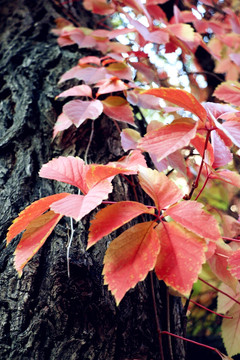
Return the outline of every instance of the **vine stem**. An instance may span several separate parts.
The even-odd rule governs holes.
[[[204,183],[201,189],[195,199],[196,202],[197,200],[203,191],[209,179],[209,175],[208,174],[207,178],[206,178]]]
[[[194,344],[199,346],[204,347],[213,351],[214,351],[223,359],[222,353],[217,349],[213,347],[200,343],[197,342],[193,340],[188,339],[184,337],[171,333],[167,331],[161,331],[161,334],[166,334],[180,339],[185,341],[190,342]]]
[[[227,293],[223,291],[218,288],[217,288],[206,281],[200,277],[198,277],[198,279],[215,290],[218,292],[219,292],[226,296],[235,302],[240,305],[240,302],[235,299],[235,298],[231,296]]]
[[[207,311],[212,313],[223,318],[232,319],[234,318],[232,316],[228,316],[220,314],[212,310],[211,310],[197,302],[193,301],[195,300],[190,299],[188,300],[197,306],[202,308]]]
[[[162,338],[161,334],[162,334],[159,320],[157,310],[156,299],[154,287],[153,278],[153,273],[151,270],[150,274],[151,288],[153,303],[154,312],[155,320],[156,323],[158,336],[159,344],[161,359],[162,360],[164,360],[163,346],[162,342]]]
[[[236,242],[240,242],[240,241],[239,237],[238,239],[227,237],[222,237],[223,240],[233,241]]]
[[[208,129],[205,141],[203,154],[202,159],[198,173],[196,180],[193,182],[191,190],[189,194],[190,195],[185,195],[185,199],[190,200],[193,194],[195,189],[198,187],[199,181],[201,174],[204,162],[206,152],[208,143],[210,137],[211,131],[209,130]],[[204,186],[205,187],[206,183]]]

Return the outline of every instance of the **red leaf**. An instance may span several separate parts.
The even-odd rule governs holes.
[[[149,168],[140,167],[139,176],[140,185],[147,194],[153,199],[156,206],[159,211],[176,202],[180,200],[183,196],[182,192],[173,181],[168,178],[164,173],[160,173],[156,170],[153,170]]]
[[[224,82],[219,85],[215,90],[213,95],[222,100],[231,104],[238,106],[240,106],[240,83],[231,81],[227,81],[229,82]]]
[[[200,273],[202,265],[205,261],[205,250],[206,246],[204,240],[193,233],[188,231],[176,223],[173,222],[169,223],[162,223],[157,226],[156,230],[158,233],[160,240],[161,251],[160,251],[155,268],[156,274],[159,280],[163,280],[168,285],[185,296],[188,296],[191,291],[193,284],[197,279],[199,273]]]
[[[115,163],[110,163],[106,165],[97,164],[93,164],[89,166],[89,170],[86,175],[86,179],[85,180],[88,187],[91,188],[97,184],[98,183],[106,179],[122,173],[132,173],[131,168],[129,171],[127,167],[121,166],[117,167],[116,168]]]
[[[193,120],[189,118],[183,118],[181,119],[175,120],[170,124],[162,127],[156,130],[150,131],[143,138],[138,141],[138,146],[142,151],[146,151],[153,154],[157,156],[157,160],[158,162],[177,150],[189,145],[190,141],[195,137],[197,127],[197,123]]]
[[[143,94],[150,94],[156,96],[173,103],[191,112],[196,115],[204,122],[205,122],[206,118],[206,111],[193,95],[184,90],[177,89],[173,88],[160,88],[158,89],[150,89],[143,92]]]
[[[104,267],[103,271],[104,277],[104,284],[108,285],[108,288],[114,296],[118,305],[128,290],[136,285],[139,281],[143,281],[149,272],[155,267],[156,259],[160,249],[158,236],[154,228],[157,222],[144,222],[136,225],[127,230],[114,240],[111,243],[104,258]]]
[[[205,155],[204,159],[205,161],[208,165],[212,165],[214,158],[213,148],[210,142],[208,142],[207,147],[207,149],[205,149],[205,147],[206,137],[200,134],[196,134],[196,136],[191,140],[191,144],[195,147],[201,156],[202,156],[202,158],[204,153]],[[204,152],[205,150],[205,153]]]
[[[74,123],[76,127],[79,127],[85,120],[90,119],[94,119],[98,118],[101,114],[103,110],[103,106],[101,102],[102,101],[96,100],[87,101],[77,100],[72,100],[64,105],[63,107],[63,111],[72,122]]]
[[[221,236],[218,226],[217,222],[213,216],[203,210],[203,204],[193,201],[183,201],[179,203],[167,209],[167,210],[164,214],[171,216],[171,218],[194,233],[202,237],[217,241]]]
[[[7,239],[7,244],[9,244],[12,239],[24,230],[25,230],[28,225],[35,219],[37,218],[46,211],[47,211],[52,203],[60,199],[62,199],[71,194],[65,193],[61,193],[41,198],[41,199],[34,202],[23,210],[13,222],[13,224],[9,227],[6,239]]]
[[[144,157],[141,152],[142,151],[137,150],[133,150],[126,156],[122,157],[122,158],[115,162],[109,162],[107,165],[113,166],[117,168],[122,169],[122,174],[128,175],[132,175],[137,174],[138,171],[140,166],[145,167],[147,167],[146,161]]]
[[[108,195],[112,190],[112,184],[107,180],[105,180],[91,188],[85,196],[72,194],[68,196],[68,198],[54,202],[51,206],[51,210],[57,213],[74,218],[77,222],[78,221],[94,209],[99,205],[100,205],[103,200],[107,199]]]
[[[91,225],[89,230],[88,247],[89,248],[105,236],[109,234],[134,218],[144,213],[154,214],[154,208],[148,208],[144,205],[140,203],[131,201],[123,201],[112,205],[110,205],[105,208],[101,210],[95,215],[95,219],[91,223]]]
[[[15,255],[14,263],[15,267],[21,277],[23,267],[27,264],[27,263],[37,252],[42,246],[55,227],[62,217],[63,216],[50,211],[42,215],[41,215],[30,222],[17,247],[14,253]]]
[[[129,104],[124,98],[117,96],[110,96],[103,100],[102,99],[103,108],[103,112],[108,116],[116,120],[129,123],[133,125],[135,125],[134,120],[134,118],[132,110]]]

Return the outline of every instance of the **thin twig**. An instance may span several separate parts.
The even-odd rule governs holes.
[[[218,292],[219,292],[231,299],[235,302],[240,305],[240,302],[235,299],[235,298],[231,296],[227,293],[223,291],[218,288],[217,288],[203,279],[199,277],[198,278],[198,279],[212,288]]]
[[[163,346],[162,342],[161,329],[159,320],[157,310],[156,300],[154,287],[153,278],[153,273],[151,270],[150,274],[151,288],[153,303],[154,312],[157,329],[159,344],[161,359],[162,360],[164,360]]]
[[[84,160],[87,165],[87,158],[90,146],[93,138],[94,130],[94,120],[92,120],[91,131],[89,139],[86,150],[84,156]]]
[[[186,338],[172,333],[170,333],[167,331],[162,331],[161,334],[166,334],[180,339],[185,341],[190,342],[196,345],[207,348],[208,349],[215,351],[222,359],[222,353],[217,349],[213,347],[200,343],[197,342]]]
[[[71,216],[70,218],[70,225],[71,231],[70,236],[67,247],[67,268],[68,278],[70,278],[70,250],[73,238],[74,231],[73,224],[73,220]]]

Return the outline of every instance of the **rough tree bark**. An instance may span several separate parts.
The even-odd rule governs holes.
[[[64,15],[56,1],[44,0],[33,1],[27,0],[0,0],[0,101],[0,201],[1,205],[0,220],[1,241],[0,246],[0,356],[1,360],[21,360],[92,359],[97,360],[160,359],[158,337],[154,316],[150,282],[149,277],[126,295],[118,308],[104,285],[101,274],[103,257],[106,247],[106,240],[102,241],[90,251],[85,251],[89,218],[75,226],[74,240],[71,249],[71,277],[67,277],[66,249],[69,230],[69,219],[64,218],[40,251],[26,267],[20,280],[13,266],[13,253],[19,238],[15,239],[6,249],[5,244],[6,230],[20,211],[32,202],[42,197],[70,189],[65,185],[37,177],[42,164],[59,155],[74,155],[83,156],[90,132],[90,120],[78,130],[71,129],[63,135],[61,141],[52,142],[52,127],[62,107],[53,99],[59,92],[57,85],[60,75],[76,63],[80,56],[87,56],[85,51],[78,52],[76,47],[61,49],[57,46],[56,38],[49,32],[54,26],[54,19]],[[102,117],[96,121],[95,134],[89,155],[92,161],[104,163],[118,158],[122,154],[119,144],[119,137],[111,120]],[[172,332],[183,334],[183,317],[180,299],[170,296],[170,314],[169,325]],[[167,329],[167,300],[166,287],[154,279],[158,310],[162,328]],[[169,350],[168,340],[165,336],[164,343],[165,360],[185,360],[184,345],[172,339],[173,355]],[[91,26],[94,22],[94,18],[76,3],[74,13],[83,26]],[[126,183],[118,179],[115,183],[117,189],[115,199],[122,199],[123,193],[126,199],[134,199]],[[140,200],[144,194],[139,193]]]

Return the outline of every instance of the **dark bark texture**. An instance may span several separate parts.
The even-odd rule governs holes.
[[[91,54],[83,49],[80,53],[76,46],[60,49],[54,36],[50,31],[54,26],[54,19],[69,12],[84,26],[94,26],[95,18],[80,8],[81,4],[74,2],[74,8],[64,10],[57,1],[43,0],[34,1],[30,0],[0,1],[0,196],[1,209],[0,216],[0,315],[1,319],[0,336],[0,360],[7,360],[95,360],[160,359],[158,337],[154,315],[150,281],[149,277],[127,293],[120,306],[116,307],[114,300],[103,283],[101,274],[103,258],[107,243],[113,238],[107,237],[86,253],[87,231],[90,219],[86,218],[80,224],[74,224],[75,232],[70,254],[70,264],[71,276],[67,276],[66,250],[70,228],[68,218],[64,218],[42,248],[26,266],[20,280],[13,266],[14,253],[19,237],[15,238],[7,248],[5,239],[7,229],[19,212],[32,202],[42,197],[70,189],[67,185],[39,178],[38,172],[42,165],[54,157],[61,155],[75,155],[83,157],[90,133],[91,121],[87,121],[80,129],[69,129],[58,140],[52,141],[52,129],[58,115],[61,111],[62,103],[55,101],[55,97],[60,91],[56,85],[62,74],[77,63],[78,58]],[[95,135],[88,155],[91,161],[102,163],[118,159],[122,154],[119,144],[119,137],[112,120],[102,117],[95,122]],[[180,298],[169,296],[164,285],[160,283],[154,278],[157,306],[162,329],[168,329],[182,336],[183,320]],[[182,342],[171,339],[171,347],[168,339],[164,334],[163,343],[165,360],[185,360],[184,349]],[[133,195],[124,180],[118,179],[115,183],[115,200],[134,199]],[[144,195],[138,190],[140,201]]]

